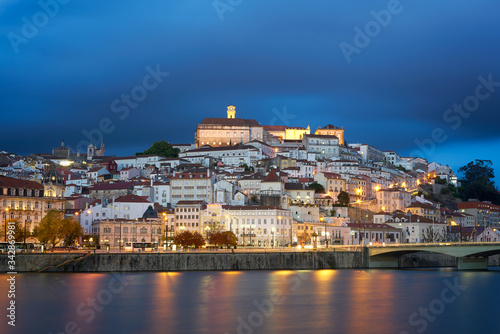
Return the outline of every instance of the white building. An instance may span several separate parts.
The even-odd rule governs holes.
[[[154,195],[154,201],[164,207],[167,207],[168,204],[171,203],[171,189],[169,181],[165,183],[161,182],[153,182],[152,186]]]
[[[79,216],[81,225],[85,230],[87,234],[90,233],[92,226],[92,222],[97,220],[116,219],[140,219],[149,206],[154,204],[149,198],[135,195],[127,195],[116,198],[114,201],[107,203],[97,199],[94,206],[90,206],[87,210],[83,210]]]
[[[308,152],[315,153],[317,158],[337,158],[340,156],[339,149],[339,140],[336,136],[326,135],[316,135],[308,134],[303,136],[302,142],[307,151]]]
[[[171,191],[171,201],[173,205],[176,205],[179,200],[200,200],[209,203],[213,203],[213,185],[215,181],[215,175],[208,168],[206,172],[192,173],[174,173],[174,176],[170,179]]]

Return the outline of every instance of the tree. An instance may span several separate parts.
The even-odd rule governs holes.
[[[199,248],[205,245],[205,241],[202,235],[198,232],[195,232],[192,234],[191,243],[195,248]]]
[[[143,152],[140,152],[136,153],[136,156],[145,155],[158,155],[168,157],[174,157],[172,158],[178,157],[178,155],[180,151],[178,148],[173,148],[173,146],[169,143],[164,140],[154,142],[152,146],[148,149]]]
[[[236,246],[238,238],[236,236],[232,231],[226,231],[222,232],[218,232],[210,234],[209,241],[209,243],[214,245],[217,246],[225,246],[229,248],[231,246]]]
[[[315,181],[309,185],[309,188],[313,189],[317,193],[325,193],[325,191],[324,187],[320,184],[317,182]]]
[[[258,196],[254,194],[250,196],[250,202],[253,204],[257,204],[258,202]]]
[[[459,189],[460,198],[465,201],[471,198],[477,199],[481,201],[488,200],[493,202],[496,204],[500,204],[500,192],[495,188],[494,179],[494,170],[492,166],[493,164],[491,160],[481,160],[477,159],[458,169],[458,172],[463,173],[463,178],[460,180],[462,185]]]
[[[72,218],[68,218],[63,220],[62,236],[64,240],[64,244],[67,246],[71,246],[75,241],[78,237],[82,237],[84,235],[84,231],[80,223],[76,219]]]
[[[173,239],[174,243],[181,246],[186,247],[194,246],[194,247],[198,248],[204,245],[205,241],[200,233],[196,232],[193,233],[189,231],[185,231],[176,235]]]
[[[43,244],[51,244],[53,247],[59,243],[64,237],[63,229],[64,227],[64,220],[62,216],[62,213],[55,210],[50,210],[47,214],[40,222],[38,226],[34,228],[33,235]]]
[[[30,235],[30,232],[28,231],[25,232],[24,226],[20,223],[18,219],[11,219],[7,220],[7,226],[5,226],[5,222],[1,227],[2,231],[5,233],[9,228],[10,225],[11,227],[14,223],[14,234],[15,242],[23,242],[25,239],[25,233],[27,239]]]
[[[348,193],[344,191],[341,191],[338,196],[337,199],[337,203],[343,206],[348,206],[350,202],[350,198]]]
[[[428,226],[423,230],[422,239],[423,242],[440,242],[445,241],[446,237],[445,237],[444,233],[440,233],[440,232],[435,230],[432,226]]]

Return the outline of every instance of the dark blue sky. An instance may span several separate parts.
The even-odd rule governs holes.
[[[82,131],[98,129],[100,121],[113,130],[103,135],[108,154],[126,155],[147,149],[153,141],[163,139],[177,143],[193,142],[196,125],[205,117],[224,117],[227,103],[236,104],[237,117],[257,119],[261,124],[310,125],[312,130],[329,123],[346,128],[346,141],[368,143],[384,150],[394,150],[403,155],[417,154],[456,168],[476,158],[491,158],[498,170],[500,163],[498,122],[500,118],[500,68],[500,0],[458,1],[345,1],[307,1],[303,0],[247,1],[231,0],[209,1],[70,1],[55,8],[53,0],[46,10],[54,17],[46,15],[37,1],[6,0],[0,4],[0,83],[0,108],[1,116],[0,149],[24,154],[48,152],[64,138],[67,145],[75,149],[86,138]],[[169,73],[156,88],[146,91],[142,86],[147,67]],[[125,117],[121,97],[133,91],[142,99]],[[471,111],[445,112],[466,99]],[[488,88],[480,87],[479,75],[494,82]],[[441,133],[431,140],[434,129],[442,129],[447,137],[443,142]],[[355,52],[345,58],[341,45]],[[357,37],[356,27],[369,35]],[[425,142],[425,150],[418,146],[419,141]],[[377,14],[382,23],[374,23]]]

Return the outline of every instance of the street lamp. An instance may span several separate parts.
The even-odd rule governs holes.
[[[90,215],[91,215],[91,230],[92,230],[91,234],[94,234],[93,223],[94,225],[93,218],[93,212],[91,210],[87,210],[87,216]]]
[[[208,239],[210,229],[210,226],[206,225],[205,227],[206,235],[207,241]]]
[[[284,228],[285,227],[281,226],[282,242],[282,248],[284,245]],[[280,216],[278,216],[278,223],[279,225],[283,225],[282,222],[282,217]]]
[[[7,226],[8,214],[9,208],[5,208],[6,213],[5,216],[4,227],[5,231],[3,232],[5,232],[4,237],[5,235],[5,240],[3,241],[7,242]]]
[[[271,229],[272,236],[272,240],[273,244],[272,243],[272,248],[275,248],[275,229],[273,226]]]
[[[323,217],[320,217],[320,221],[322,224],[324,220],[324,229],[325,245],[326,249],[328,247],[328,243],[326,230],[327,230],[326,226],[326,222]]]

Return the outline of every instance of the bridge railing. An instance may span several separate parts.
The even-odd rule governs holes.
[[[373,248],[401,247],[432,247],[455,246],[500,246],[500,242],[441,242],[437,243],[407,243],[387,244],[383,245],[379,244],[373,245],[366,245],[366,247]]]

